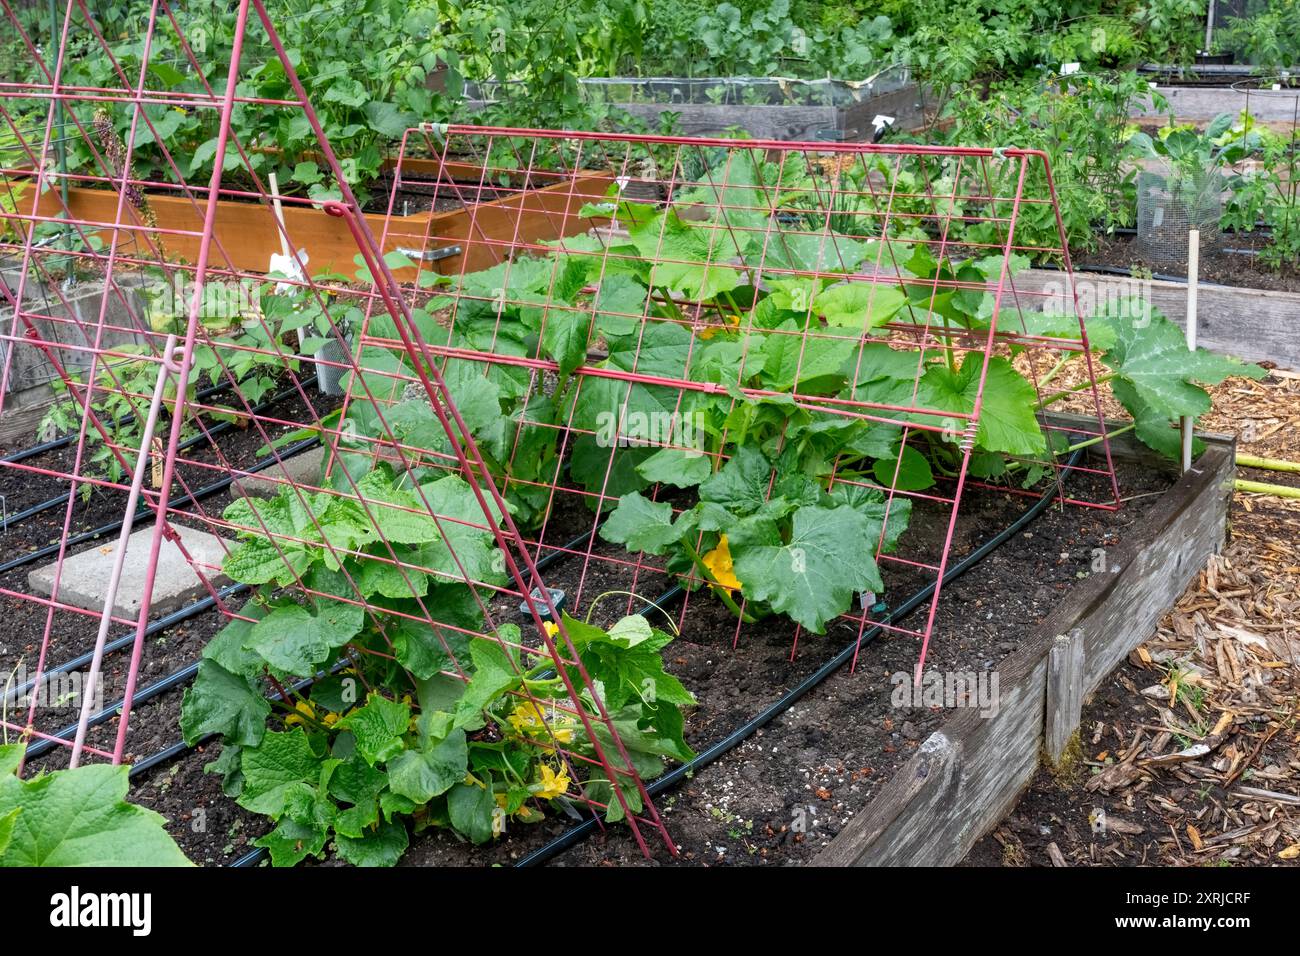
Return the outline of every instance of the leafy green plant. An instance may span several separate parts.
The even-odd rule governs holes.
[[[586,210],[591,216],[614,216],[626,230],[622,237],[570,239],[549,259],[526,256],[454,281],[459,295],[431,299],[428,310],[450,310],[452,332],[428,323],[432,342],[554,361],[557,382],[540,394],[518,370],[456,358],[444,370],[473,434],[490,451],[503,440],[513,456],[494,455],[492,467],[525,524],[541,521],[563,469],[594,507],[613,510],[600,535],[629,549],[666,557],[668,569],[711,591],[738,617],[737,591],[746,598],[745,618],[781,613],[817,632],[863,591],[878,591],[882,583],[872,555],[893,549],[911,516],[906,501],[894,498],[885,530],[885,490],[919,491],[960,471],[963,441],[971,443],[970,474],[1032,488],[1050,473],[1043,460],[1082,446],[1049,439],[1039,420],[1043,411],[1078,390],[1049,391],[1067,359],[1037,381],[1043,396],[1016,370],[1011,352],[970,350],[969,333],[1007,322],[999,331],[1076,338],[1077,317],[995,315],[990,283],[1029,264],[1024,256],[937,260],[923,234],[870,240],[826,231],[826,218],[850,226],[863,209],[812,213],[813,175],[792,156],[778,166],[758,151],[739,148],[712,155],[712,175],[667,206],[614,201]],[[1091,321],[1089,334],[1117,398],[1134,414],[1137,437],[1166,454],[1177,455],[1177,419],[1204,413],[1210,398],[1197,384],[1263,371],[1203,352],[1188,353],[1178,328],[1153,311],[1134,309]],[[818,396],[908,409],[881,423],[816,410],[807,403]],[[911,322],[925,327],[939,345],[914,352],[891,346],[879,328]],[[851,282],[840,278],[882,261],[901,269],[898,282]],[[709,385],[701,390],[618,378],[628,373]],[[659,499],[656,488],[695,489],[694,505]],[[382,353],[376,371],[412,373],[401,356]],[[972,413],[983,374],[982,419],[970,437],[962,424]],[[806,574],[794,580],[788,571],[797,554]],[[530,433],[510,430],[527,419]],[[582,364],[597,374],[576,376]]]
[[[1142,0],[1133,13],[1133,21],[1140,33],[1144,47],[1149,57],[1156,62],[1174,64],[1191,62],[1200,46],[1204,36],[1205,6],[1200,0]]]
[[[676,553],[679,567],[689,562],[693,570],[736,616],[749,621],[772,612],[783,614],[816,633],[823,633],[828,620],[848,609],[857,594],[885,590],[873,555],[888,521],[882,550],[892,552],[910,517],[910,502],[900,500],[887,510],[884,493],[843,483],[828,494],[813,477],[770,460],[754,446],[741,445],[723,467],[699,484],[699,503],[674,518],[670,504],[652,502],[636,491],[622,497],[600,533],[603,538],[649,554]],[[743,613],[731,595],[738,590],[751,602]],[[778,479],[769,490],[774,468]]]
[[[1139,73],[1078,74],[995,86],[986,98],[971,90],[954,97],[944,111],[951,124],[947,141],[959,145],[1013,144],[1018,147],[1043,150],[1049,159],[1067,239],[1072,249],[1088,249],[1096,246],[1098,227],[1104,232],[1132,223],[1136,201],[1134,156],[1139,150],[1130,119],[1135,107],[1151,101],[1153,108],[1163,109],[1166,104]],[[1017,220],[1017,244],[1048,249],[1061,246],[1053,208],[1024,209]],[[1016,171],[1005,165],[992,168],[993,181],[983,188],[997,196],[1014,194]],[[1026,190],[1046,195],[1046,181],[1040,165],[1030,169]],[[992,226],[977,223],[967,238],[998,242]]]
[[[4,744],[0,746],[0,867],[192,866],[165,828],[165,819],[153,811],[126,802],[129,767],[98,764],[40,774],[28,780],[17,777],[26,744]]]
[[[367,470],[357,483],[358,496],[342,491],[298,496],[291,488],[267,502],[242,499],[227,507],[225,519],[247,529],[223,565],[225,574],[258,590],[241,612],[205,649],[195,684],[184,697],[181,725],[186,741],[221,733],[224,749],[209,769],[222,775],[224,789],[244,807],[275,820],[276,828],[257,843],[269,849],[274,865],[291,865],[334,844],[341,859],[360,865],[392,865],[408,846],[408,818],[417,832],[431,826],[448,827],[472,843],[484,843],[501,834],[508,821],[537,822],[546,803],[586,796],[608,804],[606,820],[620,820],[623,810],[610,787],[617,786],[634,813],[642,808],[639,793],[622,779],[573,781],[556,745],[589,756],[611,741],[602,723],[591,737],[578,714],[595,715],[598,704],[585,689],[573,700],[549,658],[523,659],[518,625],[500,624],[495,638],[471,636],[485,627],[482,609],[466,580],[504,584],[504,574],[472,491],[460,476],[393,472],[385,466]],[[633,615],[606,629],[566,617],[563,622],[584,667],[601,686],[602,700],[638,772],[648,779],[662,773],[665,758],[689,760],[680,708],[695,703],[689,692],[663,669],[660,652],[673,638]],[[301,577],[316,596],[297,600],[279,590]],[[308,693],[292,691],[292,679],[320,675]],[[441,529],[424,505],[443,517]]]
[[[296,346],[286,344],[286,334],[321,320],[308,301],[275,292],[272,282],[259,286],[256,302],[247,301],[239,284],[211,281],[205,284],[199,314],[205,335],[196,346],[188,397],[193,399],[200,384],[231,383],[236,396],[210,413],[216,420],[235,420],[271,393],[285,370],[297,371]],[[160,369],[149,345],[125,344],[116,347],[96,367],[93,383],[86,373],[70,373],[76,394],[89,397],[92,410],[108,434],[108,442],[91,423],[86,426],[87,453],[83,471],[119,483],[125,474],[121,458],[130,461],[139,448],[141,429]],[[165,282],[141,287],[149,321],[154,332],[183,334],[189,301]],[[68,384],[54,379],[50,386],[60,398],[50,405],[38,426],[37,433],[43,441],[81,429],[83,402],[69,394]],[[170,381],[163,395],[165,409],[175,401],[174,383]],[[82,484],[82,495],[92,494],[93,484]],[[184,438],[195,433],[187,423]]]
[[[1168,172],[1166,183],[1172,199],[1183,204],[1192,214],[1212,216],[1217,222],[1222,194],[1228,189],[1227,170],[1259,150],[1262,142],[1259,132],[1248,122],[1238,123],[1235,114],[1224,113],[1216,116],[1204,130],[1198,130],[1194,124],[1170,125],[1161,128],[1154,139],[1141,131],[1131,133],[1128,144],[1135,156],[1163,162]]]
[[[1245,232],[1253,232],[1261,222],[1268,228],[1267,243],[1260,253],[1260,259],[1275,271],[1294,270],[1300,261],[1300,138],[1293,132],[1288,136],[1265,128],[1257,128],[1259,148],[1253,164],[1232,174],[1227,184],[1231,194],[1225,210],[1223,226]],[[1242,115],[1242,128],[1255,127],[1251,117]]]
[[[267,7],[329,141],[341,160],[343,176],[364,201],[382,169],[387,150],[411,125],[447,119],[459,87],[453,70],[449,93],[430,91],[425,80],[453,55],[440,39],[438,4],[422,0],[413,4],[396,0],[364,0],[346,5],[305,0],[279,0]],[[217,144],[217,113],[151,105],[142,108],[147,119],[132,133],[134,110],[118,108],[109,115],[110,126],[123,141],[131,140],[133,175],[142,179],[194,182],[210,175]],[[243,102],[233,111],[232,132],[247,153],[249,167],[260,176],[276,170],[283,191],[324,199],[338,196],[338,188],[321,165],[317,137],[302,112]],[[175,30],[159,27],[149,47],[149,85],[171,93],[201,93],[225,85],[237,9],[217,4],[173,11],[198,64],[197,70],[180,46]],[[120,33],[110,33],[114,65],[81,23],[73,24],[64,82],[89,87],[119,87],[140,72],[148,4],[126,4]],[[241,95],[278,99],[294,98],[281,63],[259,28],[250,28],[243,52]],[[103,154],[105,145],[73,136],[69,145],[70,169],[99,168],[91,147]],[[244,158],[232,147],[226,155],[227,185],[249,178]],[[71,107],[89,128],[94,105],[77,104]],[[160,148],[163,144],[180,168],[175,171]]]
[[[689,0],[670,0],[649,5],[640,57],[625,65],[633,73],[644,75],[743,77],[779,76],[812,79],[829,76],[840,79],[860,80],[890,64],[889,49],[894,37],[889,18],[882,16],[869,17],[810,4],[781,0],[712,4]]]
[[[1228,17],[1214,34],[1216,48],[1234,53],[1239,61],[1268,69],[1282,70],[1300,65],[1300,5],[1292,0],[1255,0],[1247,6],[1245,17]]]

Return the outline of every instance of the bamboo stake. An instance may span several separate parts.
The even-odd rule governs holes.
[[[1252,456],[1247,454],[1237,453],[1236,458],[1237,465],[1245,467],[1283,472],[1300,473],[1300,462],[1293,462],[1284,460]]]
[[[1251,481],[1238,478],[1234,483],[1234,490],[1259,494],[1263,494],[1292,499],[1300,499],[1300,487],[1285,486]]]

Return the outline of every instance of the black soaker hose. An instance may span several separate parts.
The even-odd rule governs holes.
[[[29,518],[67,503],[73,493],[69,491],[27,508],[10,516],[6,516],[0,524],[0,530],[5,530]],[[203,432],[180,443],[177,450],[187,450],[209,439],[224,434],[235,427],[232,421],[220,422]],[[252,414],[256,414],[287,398],[297,394],[297,388],[284,390],[252,410]]]
[[[46,452],[72,445],[78,434],[74,432],[66,435],[0,456],[0,463],[17,463]],[[229,385],[224,383],[196,392],[195,400],[202,401],[224,390]],[[113,421],[113,428],[119,427],[139,417],[133,413],[126,413]]]
[[[170,501],[169,510],[183,508],[230,487],[236,479],[231,475]],[[319,437],[312,437],[285,447],[279,457],[268,456],[245,470],[251,474],[268,468],[319,443]],[[61,543],[55,543],[0,564],[0,575],[59,552]],[[64,540],[62,544],[68,546],[80,544],[120,530],[124,519],[118,520],[72,536]],[[137,511],[135,521],[140,522],[153,516],[153,509],[145,506]]]
[[[149,623],[145,631],[146,638],[160,633],[214,606],[217,601],[211,595],[178,609],[159,619]],[[85,652],[63,663],[43,670],[42,676],[71,673],[91,664],[94,649]],[[104,654],[112,653],[132,645],[135,639],[135,631],[131,630],[105,644]],[[3,699],[7,702],[27,694],[35,685],[34,679],[6,691]],[[216,595],[223,600],[248,589],[250,585],[234,584],[219,590]]]
[[[195,661],[136,691],[132,705],[145,702],[168,691],[185,684],[198,673],[199,662]],[[156,633],[213,606],[214,599],[210,596],[153,623],[146,633]],[[90,716],[87,727],[99,726],[121,712],[125,700],[120,699]],[[592,537],[594,530],[583,533],[547,557],[546,567]],[[44,738],[27,747],[27,757],[33,759],[41,757],[57,745],[56,740]],[[46,672],[53,673],[75,670],[90,660],[89,652]],[[136,635],[132,632],[118,638],[105,647],[105,652],[115,651],[133,643]],[[52,734],[54,738],[66,740],[75,735],[78,726],[75,722]],[[245,589],[247,585],[234,585],[219,592],[223,596]],[[172,744],[164,753],[173,752],[173,756],[189,749],[182,745]],[[146,759],[151,767],[159,762],[156,754]],[[308,678],[293,687],[309,686],[314,679]],[[33,683],[29,681],[19,693],[30,689]],[[539,570],[543,568],[543,559],[537,562]]]
[[[647,785],[647,793],[653,799],[732,750],[790,707],[854,657],[860,646],[870,643],[883,629],[878,625],[868,630],[776,701],[733,732],[711,745],[689,762],[681,765]],[[1084,453],[1084,449],[1077,449],[1062,469],[1054,487],[1046,492],[1015,522],[946,571],[942,580],[945,585],[968,571],[994,550],[1039,517],[1051,504],[1068,474]],[[599,830],[602,826],[596,816],[570,827],[561,834],[516,862],[516,867],[529,867],[543,864]],[[892,623],[905,617],[927,600],[937,587],[931,582],[888,613],[884,623]],[[659,605],[682,590],[679,585],[655,603]]]

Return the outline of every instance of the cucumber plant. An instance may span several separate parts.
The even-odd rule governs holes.
[[[165,820],[157,812],[126,802],[129,767],[97,764],[39,774],[28,780],[16,776],[25,750],[25,743],[0,743],[0,867],[126,866],[183,867],[191,865],[165,828]]]
[[[1042,426],[1043,412],[1087,386],[1053,389],[1073,351],[1031,385],[1015,362],[1021,347],[996,341],[989,355],[981,347],[990,331],[1079,339],[1078,317],[1006,310],[995,316],[994,284],[1030,265],[1023,254],[936,258],[930,238],[904,217],[894,236],[864,237],[857,197],[817,215],[817,183],[799,153],[772,164],[761,151],[738,148],[710,157],[712,171],[666,206],[620,201],[617,191],[584,211],[594,219],[613,217],[626,232],[566,239],[548,257],[524,256],[458,279],[436,278],[451,294],[435,294],[415,316],[429,342],[479,352],[478,359],[457,352],[442,365],[451,392],[523,523],[540,524],[562,476],[609,516],[600,533],[606,540],[658,556],[694,586],[708,586],[735,615],[753,618],[777,612],[818,633],[860,593],[884,589],[873,555],[895,549],[911,517],[910,501],[891,491],[918,492],[960,473],[965,428],[984,378],[981,416],[972,440],[968,473],[981,480],[1033,487],[1052,473],[1049,459],[1081,446]],[[1201,350],[1188,352],[1181,331],[1155,309],[1126,302],[1087,321],[1090,342],[1115,397],[1135,419],[1125,430],[1169,457],[1178,456],[1177,420],[1209,410],[1208,386],[1234,374],[1261,376],[1264,370]],[[409,445],[438,448],[421,396],[390,408],[387,419]],[[404,353],[379,349],[362,361],[379,380],[415,373]],[[555,381],[544,390],[539,373],[491,359],[491,355],[550,360]],[[818,402],[905,409],[867,417],[834,413]],[[797,588],[781,570],[795,549],[808,564]],[[677,507],[646,495],[654,487],[696,499]],[[903,342],[910,327],[926,327],[932,344],[914,349]],[[853,280],[884,266],[896,267],[898,279]]]
[[[359,865],[394,865],[408,846],[409,831],[441,826],[478,845],[501,835],[512,822],[537,822],[546,806],[586,798],[606,805],[609,822],[643,809],[638,789],[624,779],[608,780],[597,770],[580,782],[562,751],[589,758],[614,744],[606,724],[593,717],[603,706],[642,780],[660,775],[667,759],[688,760],[694,755],[683,739],[683,708],[695,704],[692,694],[663,668],[661,653],[673,638],[634,614],[606,629],[565,616],[564,626],[593,685],[572,697],[549,655],[525,656],[517,624],[490,625],[469,579],[492,588],[505,584],[504,567],[470,486],[460,476],[422,469],[401,473],[382,465],[313,495],[286,489],[271,500],[239,499],[223,515],[243,532],[222,568],[232,579],[257,588],[243,610],[205,647],[195,682],[183,699],[181,727],[188,744],[218,733],[224,745],[209,767],[242,807],[273,819],[276,828],[258,841],[277,866],[292,865],[333,845],[341,859]],[[576,668],[569,666],[571,686],[584,687]],[[293,688],[313,676],[309,691]]]

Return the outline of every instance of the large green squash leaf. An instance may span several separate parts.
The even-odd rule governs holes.
[[[164,828],[165,819],[153,811],[126,802],[129,767],[95,764],[40,775],[30,780],[21,780],[12,774],[15,757],[21,757],[22,745],[0,746],[0,766],[11,767],[0,775],[0,867],[192,866]]]

